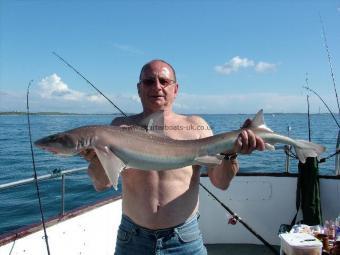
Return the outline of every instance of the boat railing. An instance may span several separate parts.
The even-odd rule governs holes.
[[[53,173],[42,175],[37,177],[37,182],[54,179],[61,178],[61,204],[60,215],[64,215],[65,213],[65,180],[65,176],[68,175],[81,172],[87,170],[87,167],[78,167],[80,168],[66,169],[67,170],[55,169],[51,172]],[[30,177],[32,178],[28,178],[2,184],[0,184],[0,192],[4,190],[12,188],[29,184],[34,183],[35,183],[35,177]],[[288,155],[286,155],[285,164],[285,171],[288,175],[289,171],[289,163],[290,159]],[[284,146],[281,146],[277,149],[280,149],[285,150]]]
[[[68,170],[55,169],[49,174],[42,175],[37,177],[37,182],[42,181],[54,179],[61,178],[61,206],[60,215],[64,215],[65,213],[65,179],[66,175],[69,175],[87,170],[87,167],[79,167],[81,168],[66,169]],[[12,188],[29,184],[34,183],[36,181],[34,177],[23,179],[20,180],[2,184],[0,184],[0,191]]]

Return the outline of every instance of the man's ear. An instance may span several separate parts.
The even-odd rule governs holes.
[[[141,85],[139,81],[137,84],[137,89],[139,97],[140,95],[140,87]]]
[[[175,98],[177,96],[179,88],[179,84],[177,82],[174,88],[174,90]]]

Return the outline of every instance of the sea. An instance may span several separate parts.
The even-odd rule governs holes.
[[[30,145],[27,115],[0,115],[0,185],[32,177],[33,173],[32,155]],[[8,189],[0,190],[0,235],[7,234],[27,225],[40,222],[41,218],[35,183],[25,185]],[[51,134],[86,125],[101,124],[109,124],[116,115],[43,115],[30,115],[32,141]],[[85,171],[66,176],[65,203],[66,212],[74,209],[120,193],[120,185],[118,190],[111,189],[101,192],[95,192],[90,179]],[[265,114],[265,122],[273,131],[298,139],[308,140],[308,121],[307,114],[281,113]],[[240,172],[285,172],[285,162],[286,156],[281,148],[275,151],[255,152],[251,155],[243,155],[239,156],[240,166]],[[330,114],[323,113],[310,115],[311,137],[312,141],[327,146],[327,152],[321,156],[326,157],[335,152],[338,128]],[[67,157],[62,157],[51,154],[37,148],[33,148],[35,166],[38,176],[49,174],[56,170],[62,170],[73,169],[87,166],[87,162],[79,156]],[[61,178],[38,182],[42,201],[42,209],[46,219],[57,216],[61,211]],[[251,114],[198,114],[206,120],[215,134],[238,129],[247,118],[253,118]],[[327,175],[334,175],[334,157],[319,165],[320,174]],[[292,158],[289,171],[297,172],[297,161]]]

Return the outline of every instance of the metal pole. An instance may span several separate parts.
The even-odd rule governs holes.
[[[286,156],[285,167],[286,173],[289,173],[290,165],[290,157],[288,153],[290,151],[291,147],[290,145],[285,145],[285,149],[287,153],[286,152]],[[288,138],[290,136],[290,132],[291,128],[288,124],[287,129]]]
[[[307,95],[307,106],[308,110],[307,108],[308,123],[308,138],[310,142],[311,140],[311,129],[310,114],[310,106],[309,99],[309,95]]]
[[[63,173],[61,180],[61,215],[64,215],[65,211],[65,176]]]
[[[40,181],[47,180],[51,179],[58,178],[62,175],[71,174],[75,172],[79,172],[82,171],[87,170],[87,167],[80,167],[82,168],[78,168],[60,171],[61,172],[58,171],[55,173],[48,174],[37,177],[37,180]],[[29,178],[21,180],[3,184],[0,184],[0,191],[3,190],[10,188],[17,187],[15,186],[20,186],[31,183],[35,181],[36,180],[32,177],[33,178]]]

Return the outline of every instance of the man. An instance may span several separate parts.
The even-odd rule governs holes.
[[[200,174],[199,166],[188,166],[184,168],[164,171],[143,171],[136,169],[125,169],[122,173],[122,205],[123,215],[117,238],[116,255],[127,254],[207,254],[197,223],[199,182]],[[211,136],[212,132],[206,122],[198,116],[186,116],[177,114],[171,109],[179,90],[179,86],[177,82],[175,72],[171,65],[162,60],[153,60],[143,66],[140,75],[140,80],[137,85],[138,92],[143,108],[143,112],[133,116],[117,118],[112,121],[112,125],[135,125],[151,114],[160,111],[164,111],[164,133],[171,138],[180,140],[195,139]],[[208,170],[208,174],[211,181],[215,186],[221,189],[227,189],[231,180],[236,174],[239,168],[235,153],[251,153],[254,149],[263,150],[264,146],[262,139],[254,135],[251,130],[245,128],[237,140],[232,151],[226,151],[226,156],[222,163]],[[96,189],[101,190],[111,185],[95,155],[92,151],[85,157],[91,161],[89,168],[89,174],[92,178]],[[248,120],[243,127],[250,125]]]

